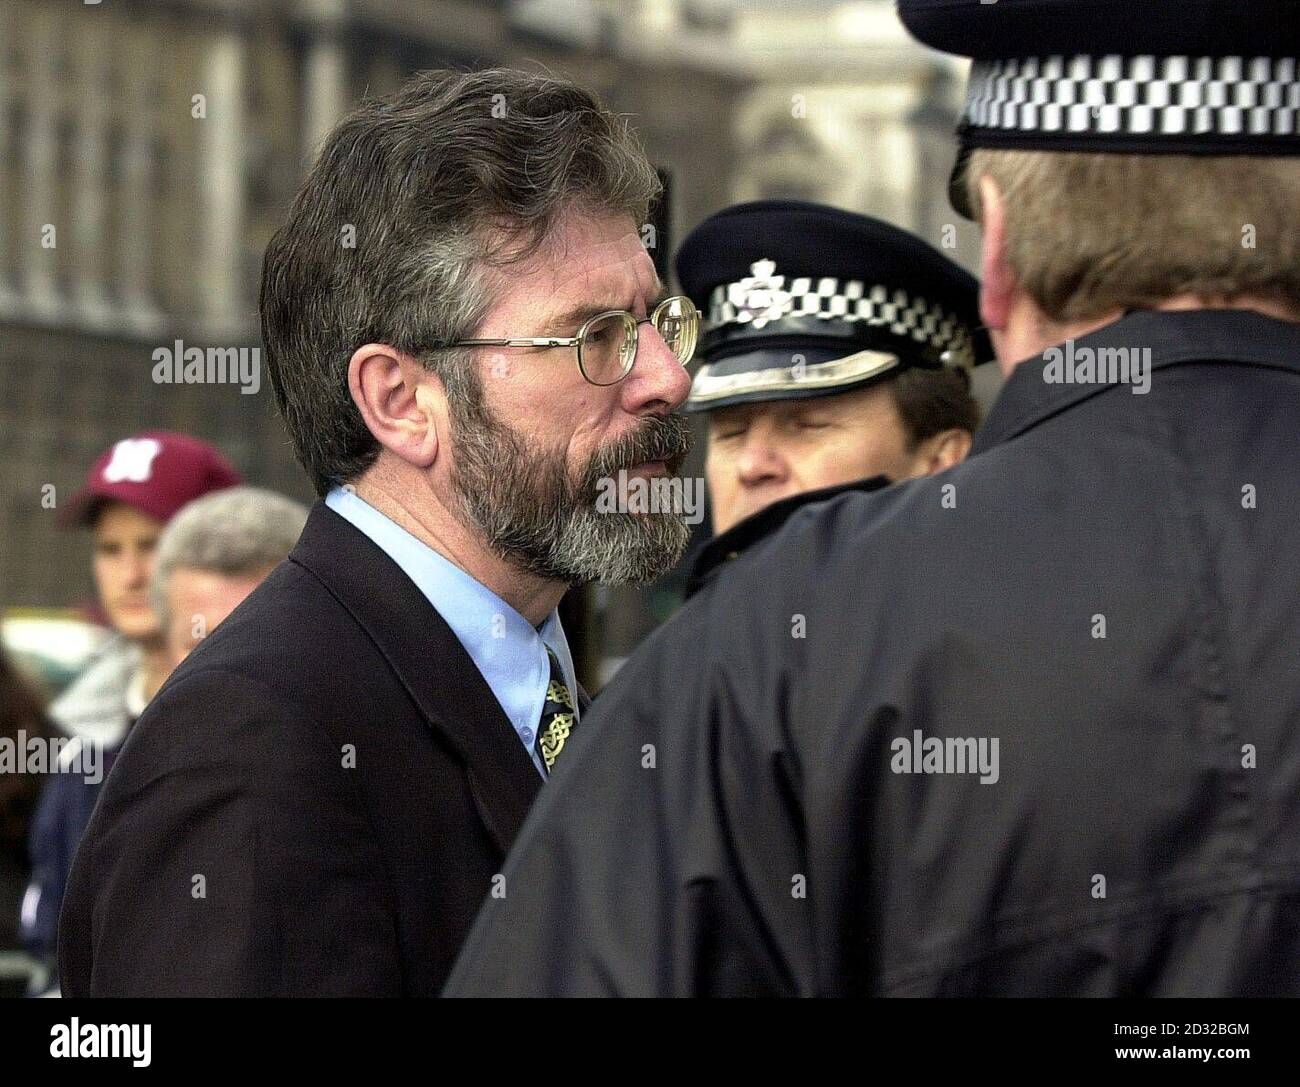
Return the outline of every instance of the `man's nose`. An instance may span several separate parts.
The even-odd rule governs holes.
[[[150,579],[152,568],[152,557],[148,552],[140,551],[131,552],[126,560],[127,568],[126,572],[129,587],[134,589],[146,586]]]
[[[639,326],[637,351],[632,369],[622,383],[623,406],[630,414],[643,415],[649,410],[674,411],[684,402],[690,391],[691,381],[689,373],[654,326],[648,322]]]
[[[762,483],[784,481],[788,474],[788,464],[767,428],[758,424],[747,431],[737,462],[737,473],[739,481],[746,486],[756,486]]]

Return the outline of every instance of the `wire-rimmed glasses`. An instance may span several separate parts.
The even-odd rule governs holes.
[[[460,340],[449,347],[469,346],[528,347],[538,348],[572,347],[576,349],[579,369],[585,380],[596,386],[612,385],[623,379],[631,370],[635,360],[640,324],[651,323],[681,364],[685,366],[692,360],[698,337],[700,313],[688,297],[678,295],[663,299],[648,318],[638,318],[629,311],[611,310],[596,314],[586,320],[573,337],[542,337],[476,338]]]

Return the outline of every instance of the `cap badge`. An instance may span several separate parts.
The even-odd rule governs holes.
[[[761,328],[770,321],[778,320],[793,309],[793,296],[783,288],[785,277],[775,275],[775,263],[769,259],[764,259],[751,264],[751,275],[730,286],[728,291],[729,299],[736,307],[736,321],[740,323],[752,322],[754,328]]]
[[[113,447],[111,458],[102,471],[102,478],[107,482],[114,483],[127,481],[138,483],[148,482],[151,478],[154,461],[162,450],[161,443],[152,438],[121,439]]]

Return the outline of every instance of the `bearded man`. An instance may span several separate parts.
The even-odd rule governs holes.
[[[597,512],[602,479],[669,477],[688,451],[688,430],[674,413],[686,396],[698,317],[688,299],[666,298],[639,236],[658,178],[625,126],[584,91],[564,81],[500,71],[423,73],[390,98],[367,103],[337,126],[265,256],[261,298],[263,334],[275,394],[297,453],[321,496],[292,555],[186,659],[139,722],[114,771],[75,865],[60,937],[65,992],[71,995],[436,995],[482,899],[497,892],[504,855],[585,709],[556,607],[570,585],[652,580],[680,558],[689,532],[681,513]]]

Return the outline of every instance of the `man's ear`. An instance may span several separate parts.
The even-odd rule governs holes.
[[[913,471],[918,475],[934,475],[964,460],[969,453],[972,443],[972,435],[968,430],[953,428],[932,436],[921,443],[917,450],[913,464]]]
[[[986,327],[995,332],[1005,329],[1017,286],[1017,282],[1007,259],[1006,215],[1003,195],[994,180],[989,175],[982,175],[978,182],[981,205],[980,218],[983,236],[980,299],[981,318]]]
[[[415,467],[428,468],[435,462],[439,448],[439,438],[447,419],[445,394],[440,381],[417,361],[388,345],[371,343],[358,348],[351,357],[348,370],[349,391],[368,429],[381,445]]]

